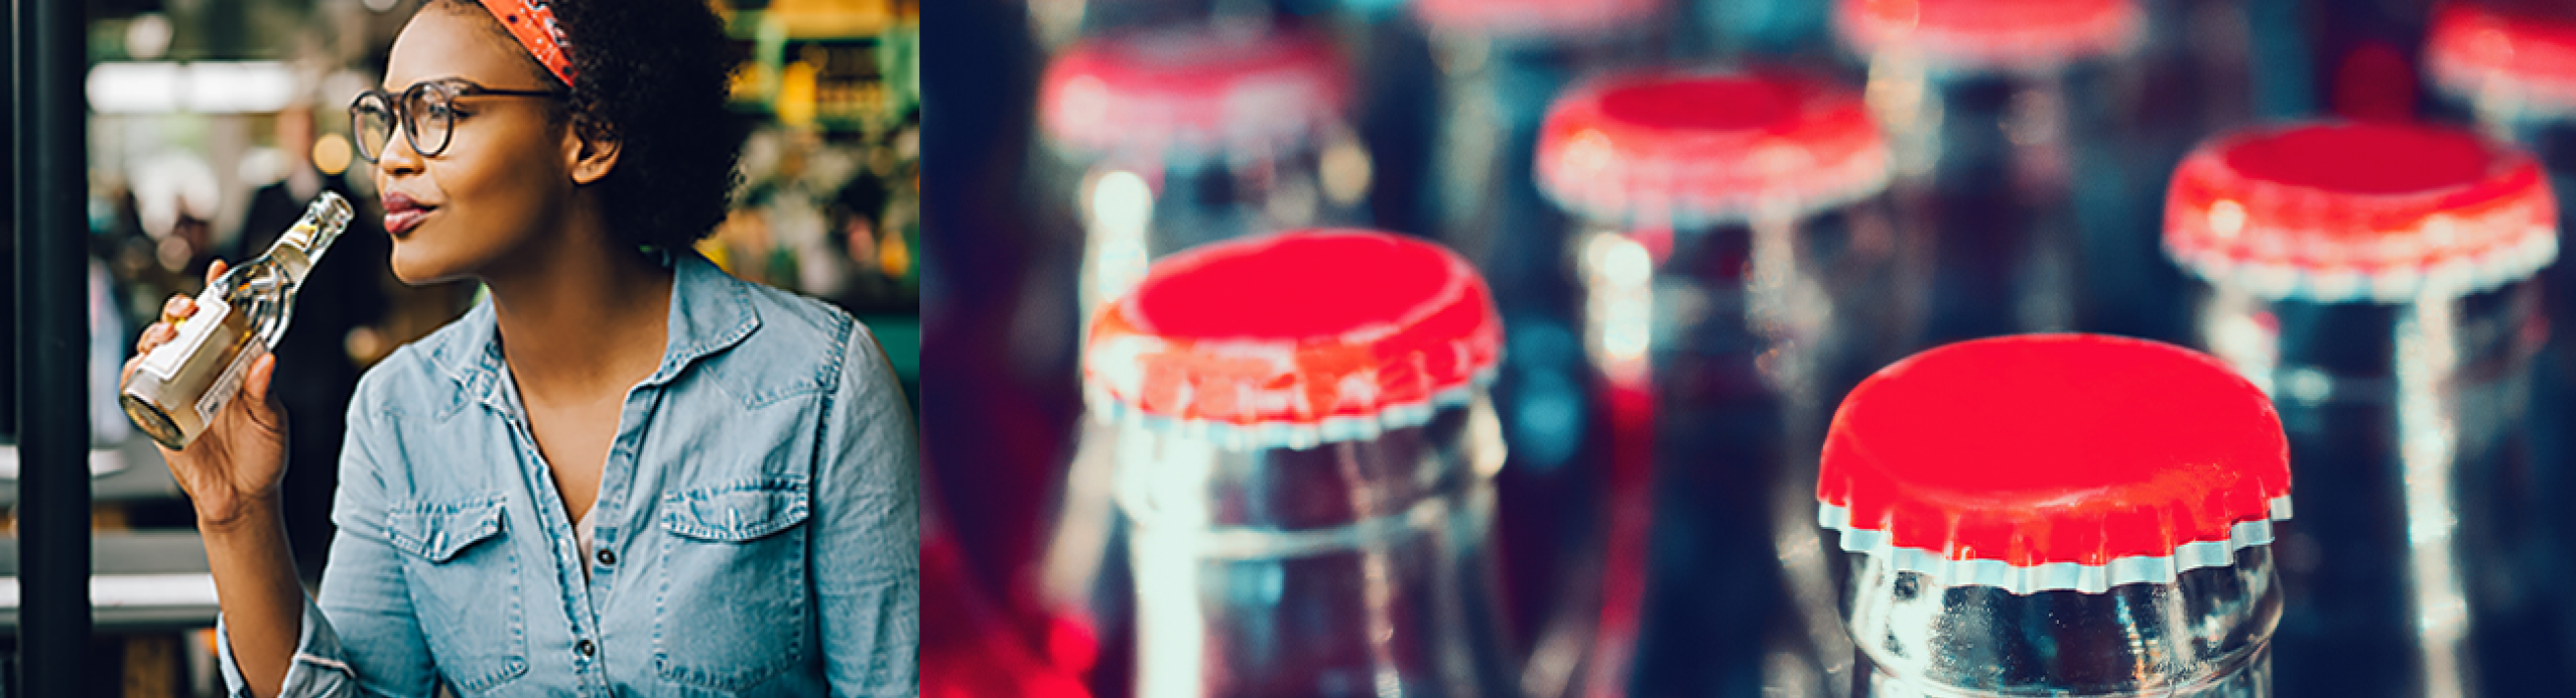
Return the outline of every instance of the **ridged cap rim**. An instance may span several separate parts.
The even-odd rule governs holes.
[[[1341,118],[1351,93],[1345,68],[1329,42],[1314,34],[1293,30],[1261,33],[1195,28],[1131,33],[1085,40],[1072,46],[1050,63],[1042,78],[1039,100],[1041,126],[1055,147],[1083,153],[1144,153],[1162,156],[1201,156],[1252,150],[1282,150],[1313,142],[1325,127]]]
[[[1794,216],[1836,207],[1883,191],[1889,178],[1888,147],[1857,93],[1819,77],[1784,70],[1760,69],[1739,72],[1643,71],[1611,76],[1580,85],[1555,101],[1541,127],[1535,166],[1539,188],[1561,207],[1595,219],[1627,224],[1689,226],[1750,219],[1772,206]]]
[[[2262,297],[2320,302],[2401,302],[2432,290],[2477,291],[2526,278],[2556,258],[2557,209],[2545,172],[2529,154],[2463,130],[2421,125],[2316,123],[2239,131],[2207,142],[2185,158],[2174,176],[2166,205],[2164,247],[2182,266],[2211,283],[2234,285]]]
[[[1891,364],[1864,381],[1839,407],[1829,430],[1819,469],[1819,522],[1840,532],[1843,549],[1877,556],[1950,584],[1990,584],[2019,594],[2063,588],[2092,593],[2122,584],[2171,582],[2184,570],[2230,564],[2237,549],[2270,542],[2270,523],[2290,516],[2288,447],[2278,416],[2260,391],[2214,358],[2172,345],[2102,335],[2062,334],[1999,337],[1944,345]]]
[[[1443,407],[1465,404],[1495,377],[1502,346],[1501,320],[1484,281],[1464,258],[1434,244],[1381,232],[1330,229],[1297,231],[1201,246],[1158,261],[1134,290],[1099,311],[1083,357],[1085,397],[1096,414],[1210,439],[1225,448],[1311,447],[1317,444],[1374,437],[1385,431],[1422,425]]]

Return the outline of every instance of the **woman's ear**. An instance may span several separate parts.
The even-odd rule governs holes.
[[[604,135],[590,138],[583,137],[580,132],[585,130],[576,126],[570,126],[564,129],[564,151],[569,172],[576,184],[585,185],[594,183],[608,174],[617,163],[623,143],[615,136]]]

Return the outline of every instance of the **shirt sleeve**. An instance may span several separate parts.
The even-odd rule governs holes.
[[[298,643],[280,692],[280,698],[312,698],[352,696],[353,679],[336,637],[308,596],[301,617]],[[233,698],[249,698],[253,696],[229,645],[227,626],[219,615],[216,626],[219,663],[227,694]]]
[[[362,381],[349,412],[332,515],[337,528],[317,598],[308,598],[302,616],[298,646],[280,691],[280,698],[341,698],[353,696],[431,696],[435,690],[436,674],[410,600],[399,553],[384,536],[387,517],[386,476],[374,451],[385,436],[383,416],[366,407],[377,402],[368,398],[372,375]],[[218,648],[228,697],[250,696],[218,619]]]
[[[816,462],[812,580],[819,598],[821,635],[832,695],[877,698],[918,695],[919,539],[919,441],[892,367],[871,333],[856,323],[842,350],[841,382],[824,412],[823,438]]]

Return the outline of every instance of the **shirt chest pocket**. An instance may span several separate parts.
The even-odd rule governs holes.
[[[527,673],[522,613],[521,580],[515,553],[502,534],[506,510],[500,496],[456,500],[412,501],[393,507],[385,536],[391,545],[404,553],[404,575],[415,613],[439,671],[453,687],[469,694],[489,690]]]
[[[718,691],[746,691],[786,669],[811,660],[814,650],[811,596],[807,580],[808,486],[802,479],[761,479],[671,493],[664,497],[658,522],[663,534],[660,590],[656,601],[655,668],[664,679]]]

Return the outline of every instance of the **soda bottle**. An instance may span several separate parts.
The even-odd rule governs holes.
[[[194,299],[196,312],[176,324],[177,336],[145,356],[121,391],[120,402],[133,423],[164,448],[181,450],[205,429],[238,392],[251,364],[271,349],[287,330],[299,285],[344,229],[352,213],[349,204],[338,194],[325,190],[261,257],[232,268],[208,286]]]
[[[2198,309],[2200,342],[2275,397],[2288,432],[2293,463],[2304,484],[2301,524],[2286,528],[2278,551],[2291,599],[2280,628],[2278,677],[2285,690],[2339,696],[2523,695],[2555,691],[2558,639],[2548,585],[2564,550],[2550,533],[2557,469],[2534,461],[2519,431],[2529,397],[2528,364],[2546,335],[2534,273],[2556,257],[2556,205],[2540,167],[2527,153],[2463,130],[2423,125],[2309,123],[2236,131],[2204,143],[2173,174],[2163,242],[2176,262],[2206,283]]]
[[[2548,173],[2554,196],[2564,201],[2576,188],[2576,6],[2539,2],[2449,2],[2435,8],[2422,57],[2431,85],[2448,98],[2444,111],[2475,123],[2489,136],[2510,141],[2530,151]],[[2532,366],[2530,414],[2523,420],[2535,464],[2566,464],[2576,445],[2558,425],[2576,417],[2576,345],[2563,332],[2548,340]],[[2552,325],[2576,324],[2576,279],[2563,267],[2550,266],[2539,271],[2543,311]],[[2576,609],[2554,608],[2560,629],[2553,645],[2576,652],[2576,626],[2568,623]],[[2541,468],[2535,491],[2568,491],[2567,475],[2562,468]],[[2559,541],[2576,534],[2576,516],[2560,515],[2555,523]],[[2539,570],[2544,579],[2576,571],[2562,560],[2555,568]],[[2564,557],[2544,552],[2535,562]],[[2562,223],[2558,236],[2562,247],[2568,238]],[[2553,664],[2576,658],[2562,653]]]
[[[1513,461],[1500,477],[1510,614],[1529,634],[1526,686],[1531,695],[1555,698],[1594,680],[1584,677],[1622,675],[1623,660],[1597,655],[1603,641],[1625,642],[1616,627],[1634,620],[1602,616],[1607,566],[1616,567],[1605,527],[1618,517],[1631,517],[1641,546],[1644,508],[1622,509],[1608,505],[1623,490],[1645,492],[1643,461],[1623,467],[1614,434],[1644,429],[1634,417],[1637,391],[1604,383],[1585,359],[1586,299],[1569,251],[1565,218],[1543,198],[1529,175],[1547,106],[1566,86],[1590,74],[1647,58],[1656,47],[1658,19],[1668,15],[1664,0],[1416,0],[1409,13],[1421,30],[1433,68],[1419,174],[1408,182],[1389,166],[1391,199],[1415,201],[1413,230],[1423,231],[1469,258],[1491,284],[1505,321],[1508,350],[1492,394]]]
[[[1924,346],[2005,333],[2075,329],[2085,318],[2086,257],[2104,257],[2106,265],[2137,264],[2137,255],[2109,255],[2123,248],[2119,232],[2148,233],[2120,227],[2123,166],[2115,150],[2113,105],[2120,103],[2119,60],[2137,44],[2145,21],[2136,0],[1840,0],[1835,7],[1835,28],[1868,66],[1867,103],[1889,135],[1898,177],[1896,188],[1908,228],[1932,244],[1936,268]],[[2144,218],[2144,209],[2124,218]]]
[[[1058,157],[1056,183],[1075,194],[1083,234],[1077,305],[1086,325],[1096,309],[1143,279],[1149,261],[1195,245],[1317,223],[1348,222],[1357,218],[1370,176],[1367,154],[1342,120],[1349,88],[1344,69],[1329,41],[1294,28],[1211,23],[1137,30],[1081,40],[1058,55],[1046,70],[1039,98],[1041,126]],[[1035,586],[1056,612],[1097,640],[1095,692],[1123,694],[1132,633],[1124,564],[1124,530],[1111,498],[1117,431],[1096,420],[1082,421],[1063,481],[1058,483]]]
[[[2158,342],[2100,335],[2040,334],[1971,340],[1928,350],[1879,370],[1843,399],[1824,445],[1816,491],[1819,524],[1834,531],[1851,564],[1843,586],[1847,626],[1868,668],[1854,686],[1856,695],[1884,697],[2135,696],[2254,698],[2270,695],[2270,642],[2285,594],[2271,562],[2273,525],[2289,516],[2290,463],[2281,421],[2261,391],[2210,356]]]
[[[1355,220],[1368,183],[1367,156],[1342,120],[1349,84],[1330,42],[1299,30],[1212,24],[1142,30],[1080,41],[1055,58],[1042,77],[1040,117],[1048,142],[1079,175],[1069,178],[1081,217],[1084,245],[1081,308],[1086,314],[1136,281],[1150,259],[1197,244],[1269,231]]]
[[[1509,696],[1515,688],[1496,591],[1490,531],[1495,502],[1491,480],[1505,456],[1487,390],[1502,351],[1502,325],[1482,280],[1463,259],[1430,243],[1369,231],[1310,230],[1208,245],[1162,260],[1135,290],[1100,311],[1084,353],[1085,395],[1093,414],[1118,428],[1116,498],[1128,524],[1138,640],[1135,696],[1150,698],[1338,696]]]
[[[1734,72],[1653,70],[1606,75],[1579,85],[1555,102],[1540,133],[1535,180],[1571,218],[1566,252],[1584,285],[1587,350],[1607,382],[1650,396],[1653,533],[1659,556],[1650,561],[1636,669],[1639,691],[1650,694],[1712,692],[1727,684],[1758,679],[1769,690],[1811,695],[1847,673],[1850,657],[1830,595],[1833,561],[1806,519],[1813,453],[1798,453],[1823,435],[1822,399],[1901,352],[1919,295],[1901,290],[1922,281],[1884,201],[1890,152],[1857,93],[1816,76],[1776,70]],[[1645,545],[1646,531],[1613,531],[1612,546]]]

